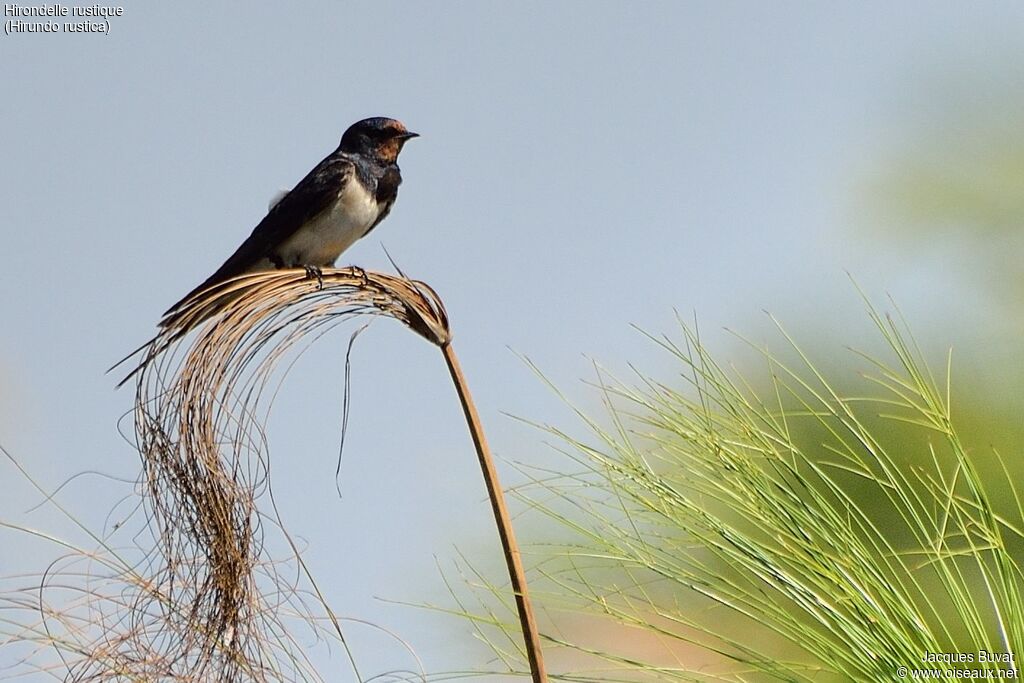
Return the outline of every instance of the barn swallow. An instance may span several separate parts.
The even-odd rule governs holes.
[[[359,121],[345,131],[337,148],[312,169],[295,187],[274,204],[248,237],[217,271],[168,310],[164,320],[186,301],[202,290],[241,274],[265,270],[302,267],[317,275],[320,268],[332,266],[341,253],[376,227],[389,213],[396,199],[401,179],[397,158],[405,143],[419,134],[408,131],[400,121],[376,116]]]

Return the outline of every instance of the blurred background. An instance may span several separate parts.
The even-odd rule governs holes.
[[[4,146],[0,172],[4,266],[0,274],[0,442],[50,491],[92,529],[108,528],[127,508],[110,515],[139,473],[138,456],[117,430],[133,399],[105,369],[151,335],[160,313],[214,270],[253,228],[278,190],[290,187],[334,147],[347,125],[368,115],[396,116],[421,135],[401,156],[405,183],[389,220],[338,261],[389,270],[385,247],[404,271],[433,285],[448,304],[458,349],[498,457],[541,465],[556,461],[543,435],[509,416],[560,425],[571,413],[519,358],[525,355],[585,409],[598,402],[577,380],[591,376],[593,359],[616,371],[635,363],[651,376],[675,371],[671,361],[633,328],[673,334],[676,313],[698,322],[709,345],[736,350],[723,326],[759,341],[771,337],[765,309],[784,322],[814,357],[842,369],[845,345],[871,347],[874,337],[851,277],[884,308],[896,302],[932,359],[953,349],[954,411],[971,446],[1015,456],[1022,440],[1021,356],[1024,218],[1024,7],[1018,3],[716,3],[307,3],[301,8],[269,3],[127,3],[108,34],[0,36],[0,59],[6,75],[0,109]],[[465,621],[401,603],[452,604],[443,580],[461,553],[496,582],[503,579],[497,539],[471,445],[439,353],[392,323],[380,321],[358,340],[353,356],[351,415],[337,496],[334,477],[341,426],[346,330],[323,339],[297,363],[277,401],[270,422],[272,485],[284,522],[306,545],[306,559],[337,613],[389,628],[410,643],[429,672],[486,668],[492,656]],[[32,508],[43,498],[4,460],[1,519],[62,534],[75,532],[57,515]],[[362,670],[371,673],[416,666],[399,642],[354,624],[349,633]],[[0,545],[0,576],[42,571],[56,552],[50,543],[6,533]],[[518,531],[523,542],[542,542],[553,532],[532,518]]]

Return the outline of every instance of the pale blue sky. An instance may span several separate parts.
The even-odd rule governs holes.
[[[501,414],[567,424],[567,412],[513,353],[524,353],[586,406],[595,402],[575,381],[590,374],[588,356],[620,369],[628,360],[655,371],[667,363],[630,325],[671,332],[675,310],[697,314],[704,328],[760,329],[762,308],[792,323],[835,332],[864,324],[846,269],[875,294],[889,292],[925,324],[957,301],[957,253],[939,248],[900,253],[862,228],[866,188],[896,148],[952,109],[975,107],[959,84],[978,82],[982,99],[1021,82],[1024,8],[1020,3],[595,3],[406,3],[128,2],[108,35],[0,35],[3,241],[0,367],[0,441],[51,487],[85,469],[135,478],[138,458],[115,431],[133,396],[103,370],[151,333],[160,313],[215,269],[261,218],[272,195],[294,183],[332,149],[349,123],[372,114],[397,117],[422,135],[402,153],[404,184],[391,218],[338,262],[388,269],[382,244],[408,273],[431,283],[446,300],[459,350],[499,457],[544,463],[543,437]],[[497,569],[497,543],[476,464],[440,354],[415,337],[384,321],[362,338],[354,354],[353,406],[339,501],[333,479],[341,412],[345,331],[323,340],[292,372],[271,424],[273,482],[286,523],[309,543],[308,560],[340,612],[386,625],[408,638],[432,671],[485,665],[465,623],[374,600],[447,601],[434,561],[450,569],[456,544],[485,567]],[[119,495],[113,486],[88,477],[69,486],[61,500],[99,525]],[[0,462],[9,489],[0,517],[45,524],[46,516],[21,514],[37,498]],[[4,537],[0,575],[49,561],[42,548]],[[398,652],[369,645],[357,653],[370,673],[392,668]]]

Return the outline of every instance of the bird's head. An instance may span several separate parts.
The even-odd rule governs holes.
[[[386,163],[395,162],[405,143],[411,138],[418,137],[417,133],[410,132],[400,121],[384,117],[374,117],[361,120],[350,126],[342,136],[339,148],[342,152],[365,155]]]

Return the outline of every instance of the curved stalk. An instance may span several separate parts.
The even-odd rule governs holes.
[[[548,683],[535,620],[528,594],[525,576],[518,547],[498,477],[480,419],[451,342],[441,344],[441,349],[453,380],[474,444],[482,470],[491,505],[495,518],[514,594],[534,683]]]

